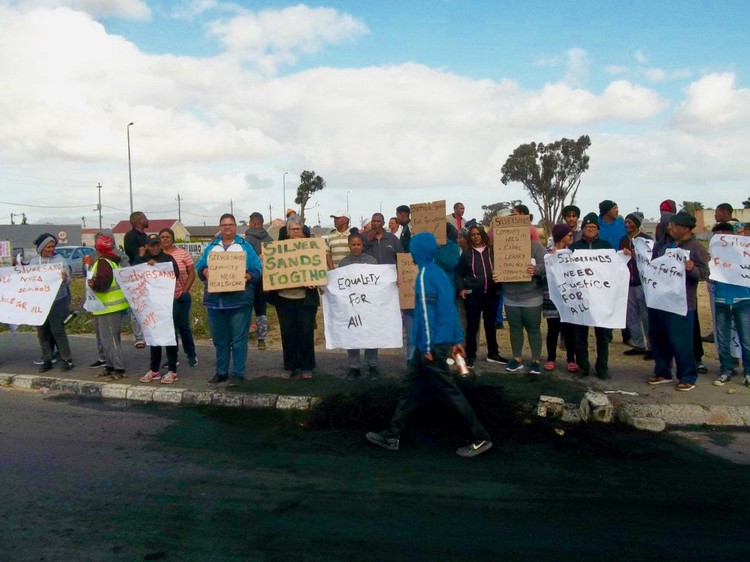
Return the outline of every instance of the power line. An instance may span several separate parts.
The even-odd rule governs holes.
[[[56,206],[40,205],[36,205],[21,203],[16,203],[4,201],[0,201],[0,204],[12,205],[13,206],[31,207],[35,208],[58,209],[88,208],[90,205],[65,206]]]

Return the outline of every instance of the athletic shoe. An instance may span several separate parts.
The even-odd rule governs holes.
[[[537,375],[541,374],[540,362],[538,361],[533,361],[529,372],[530,374]]]
[[[303,371],[301,375],[301,377],[302,379],[309,380],[313,378],[313,374],[312,371]]]
[[[138,349],[143,349],[146,347],[146,343],[142,340],[137,340],[134,345],[135,348]]]
[[[374,381],[376,381],[380,379],[380,372],[378,367],[376,366],[373,366],[369,367],[368,372],[369,380]]]
[[[750,387],[750,375],[745,375],[744,378],[743,384],[747,387]]]
[[[713,383],[714,386],[722,386],[727,383],[731,382],[732,375],[733,374],[729,372],[725,372],[720,375]]]
[[[657,376],[653,376],[646,380],[649,385],[655,385],[671,383],[673,379],[670,377]]]
[[[479,440],[481,441],[476,441],[458,449],[457,449],[456,453],[460,456],[466,458],[474,457],[483,453],[489,450],[493,445],[492,441],[486,440]]]
[[[567,371],[570,373],[576,373],[579,371],[579,367],[576,362],[571,362],[567,364]]]
[[[52,361],[44,361],[37,371],[40,373],[44,373],[52,369]]]
[[[545,363],[544,368],[545,371],[554,371],[555,369],[555,362],[553,361],[549,361]]]
[[[188,363],[190,367],[194,367],[198,366],[198,358],[196,357],[191,357],[193,358],[188,358]]]
[[[257,349],[260,350],[266,350],[266,345],[265,340],[258,340]]]
[[[611,378],[607,370],[603,371],[597,371],[596,374],[597,377],[602,380],[606,380]]]
[[[508,372],[515,372],[523,369],[523,364],[516,360],[514,359],[509,362],[508,363],[505,370]]]
[[[634,347],[630,349],[623,352],[624,357],[625,356],[630,356],[645,355],[648,349],[644,348],[642,348]]]
[[[509,363],[509,359],[506,358],[497,354],[487,355],[487,361],[493,363],[502,364],[500,365],[505,365]]]
[[[139,378],[139,382],[144,383],[149,383],[153,381],[161,379],[161,375],[157,372],[150,370],[145,374],[145,375]]]
[[[88,367],[94,369],[106,366],[106,361],[99,359],[95,360],[95,361],[88,365]]]
[[[700,374],[704,374],[708,373],[708,369],[702,362],[697,364],[697,372]]]
[[[394,451],[399,450],[399,437],[388,437],[380,433],[372,432],[368,432],[365,436],[368,441],[373,444],[389,450],[393,450]]]
[[[346,382],[347,381],[354,381],[359,379],[361,375],[360,369],[354,368],[349,368],[345,377]]]
[[[43,365],[46,361],[42,358],[38,359],[33,362],[36,365]],[[55,353],[50,361],[53,364],[57,362],[57,357],[58,357]]]
[[[97,378],[108,378],[112,376],[114,371],[113,367],[106,366],[101,372],[96,375]]]
[[[234,376],[230,377],[229,381],[227,385],[228,388],[235,388],[240,386],[244,381],[244,377],[232,375]]]
[[[212,379],[208,380],[209,385],[210,384],[217,384],[226,382],[229,378],[228,375],[222,375],[216,374]]]
[[[179,378],[176,372],[170,371],[161,379],[161,384],[172,384],[178,380],[179,380]]]
[[[63,361],[61,369],[61,371],[66,372],[67,372],[73,369],[74,367],[72,360],[66,360],[68,361]]]
[[[676,390],[679,391],[685,392],[690,391],[695,388],[695,384],[689,383],[681,382],[676,386]]]
[[[476,359],[474,358],[465,357],[465,361],[468,369],[474,369],[475,367],[475,363]]]

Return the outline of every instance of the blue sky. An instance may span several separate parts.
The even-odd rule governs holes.
[[[127,167],[123,168],[124,125],[132,121],[134,199],[158,217],[174,213],[177,190],[184,197],[187,223],[208,220],[232,199],[239,213],[272,207],[274,217],[281,210],[281,175],[286,171],[288,207],[299,171],[314,168],[329,184],[315,201],[323,221],[349,197],[352,215],[359,217],[400,204],[445,198],[451,204],[460,195],[472,216],[481,214],[481,204],[526,197],[520,186],[501,186],[499,168],[518,143],[592,135],[591,170],[584,175],[578,203],[592,210],[602,198],[622,199],[622,211],[655,208],[661,199],[703,200],[709,207],[725,200],[737,205],[748,196],[748,164],[742,149],[750,121],[748,78],[750,11],[743,2],[582,2],[334,1],[321,3],[109,0],[0,0],[0,25],[8,30],[0,39],[0,79],[11,87],[0,93],[0,107],[13,116],[0,125],[0,202],[0,213],[24,212],[38,220],[79,220],[97,194],[90,186],[102,181],[109,222],[121,218],[127,207]],[[31,207],[27,196],[9,191],[21,185],[54,199],[62,188],[73,210]],[[54,45],[56,52],[44,51],[41,44]]]

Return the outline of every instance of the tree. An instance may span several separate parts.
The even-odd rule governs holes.
[[[577,140],[564,138],[549,144],[538,143],[523,144],[516,148],[506,161],[501,170],[502,174],[501,181],[505,186],[510,182],[521,182],[539,211],[546,233],[550,235],[552,225],[560,219],[562,208],[569,204],[574,204],[577,192],[581,182],[581,176],[589,167],[590,157],[585,153],[591,145],[590,136],[584,135]]]
[[[314,171],[303,171],[300,175],[300,184],[297,189],[297,195],[294,202],[300,205],[300,215],[303,221],[306,206],[313,194],[325,188],[326,184],[325,180],[320,176],[316,176]]]
[[[481,209],[485,212],[481,220],[481,223],[488,227],[491,224],[492,220],[500,211],[511,208],[517,204],[520,204],[520,200],[513,200],[515,201],[501,202],[488,205],[482,205]]]
[[[749,198],[743,201],[742,204],[744,209],[750,209],[750,196]]]
[[[700,202],[694,201],[682,201],[682,210],[694,215],[696,214],[696,211],[702,210],[706,207]]]

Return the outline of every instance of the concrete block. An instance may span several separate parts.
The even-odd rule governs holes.
[[[279,395],[276,405],[276,409],[291,410],[306,410],[310,408],[311,398],[310,396],[291,396]]]
[[[536,408],[536,415],[542,417],[561,417],[565,404],[562,398],[544,395],[540,395]]]
[[[310,408],[312,408],[316,406],[316,405],[322,401],[321,397],[315,396],[314,396],[310,398]]]
[[[580,404],[581,417],[584,421],[591,422],[609,423],[613,420],[614,409],[608,397],[604,393],[588,390],[584,396]]]
[[[741,427],[745,425],[744,419],[736,407],[728,406],[713,406],[708,408],[706,423],[710,425],[730,426],[735,427]]]
[[[665,422],[662,420],[657,418],[641,417],[635,417],[627,415],[624,420],[626,424],[633,427],[638,430],[656,432],[661,432],[665,430],[666,426]]]
[[[750,426],[750,406],[737,406],[736,410],[743,420],[745,426]]]
[[[579,405],[565,403],[560,417],[561,421],[568,423],[579,423],[582,421],[581,412]]]
[[[257,409],[268,408],[275,409],[279,395],[273,394],[246,394],[243,398],[243,406],[246,408]]]
[[[149,402],[153,400],[153,395],[155,390],[153,387],[141,386],[128,386],[126,393],[126,399],[129,400],[136,401]]]
[[[91,382],[87,383],[79,383],[79,395],[87,397],[102,397],[103,393],[103,386],[110,386],[103,383]]]
[[[126,399],[127,392],[131,385],[123,384],[113,383],[111,384],[103,384],[101,391],[101,395],[103,398],[120,399]]]
[[[12,379],[12,385],[17,388],[26,389],[32,389],[34,380],[37,378],[35,375],[15,375]]]
[[[154,402],[173,404],[181,404],[183,394],[186,390],[179,388],[154,388],[152,398]]]
[[[78,394],[79,390],[80,382],[74,379],[56,379],[55,383],[50,388],[56,391],[74,394]]]
[[[59,379],[53,377],[39,376],[34,378],[32,384],[32,388],[37,389],[43,387],[50,389],[52,389]]]
[[[13,375],[12,374],[0,373],[0,386],[8,386],[12,384]]]
[[[201,391],[185,390],[182,395],[182,405],[210,405],[212,401],[212,391]]]
[[[212,405],[218,406],[238,408],[242,407],[243,395],[239,393],[213,392],[212,395]]]

